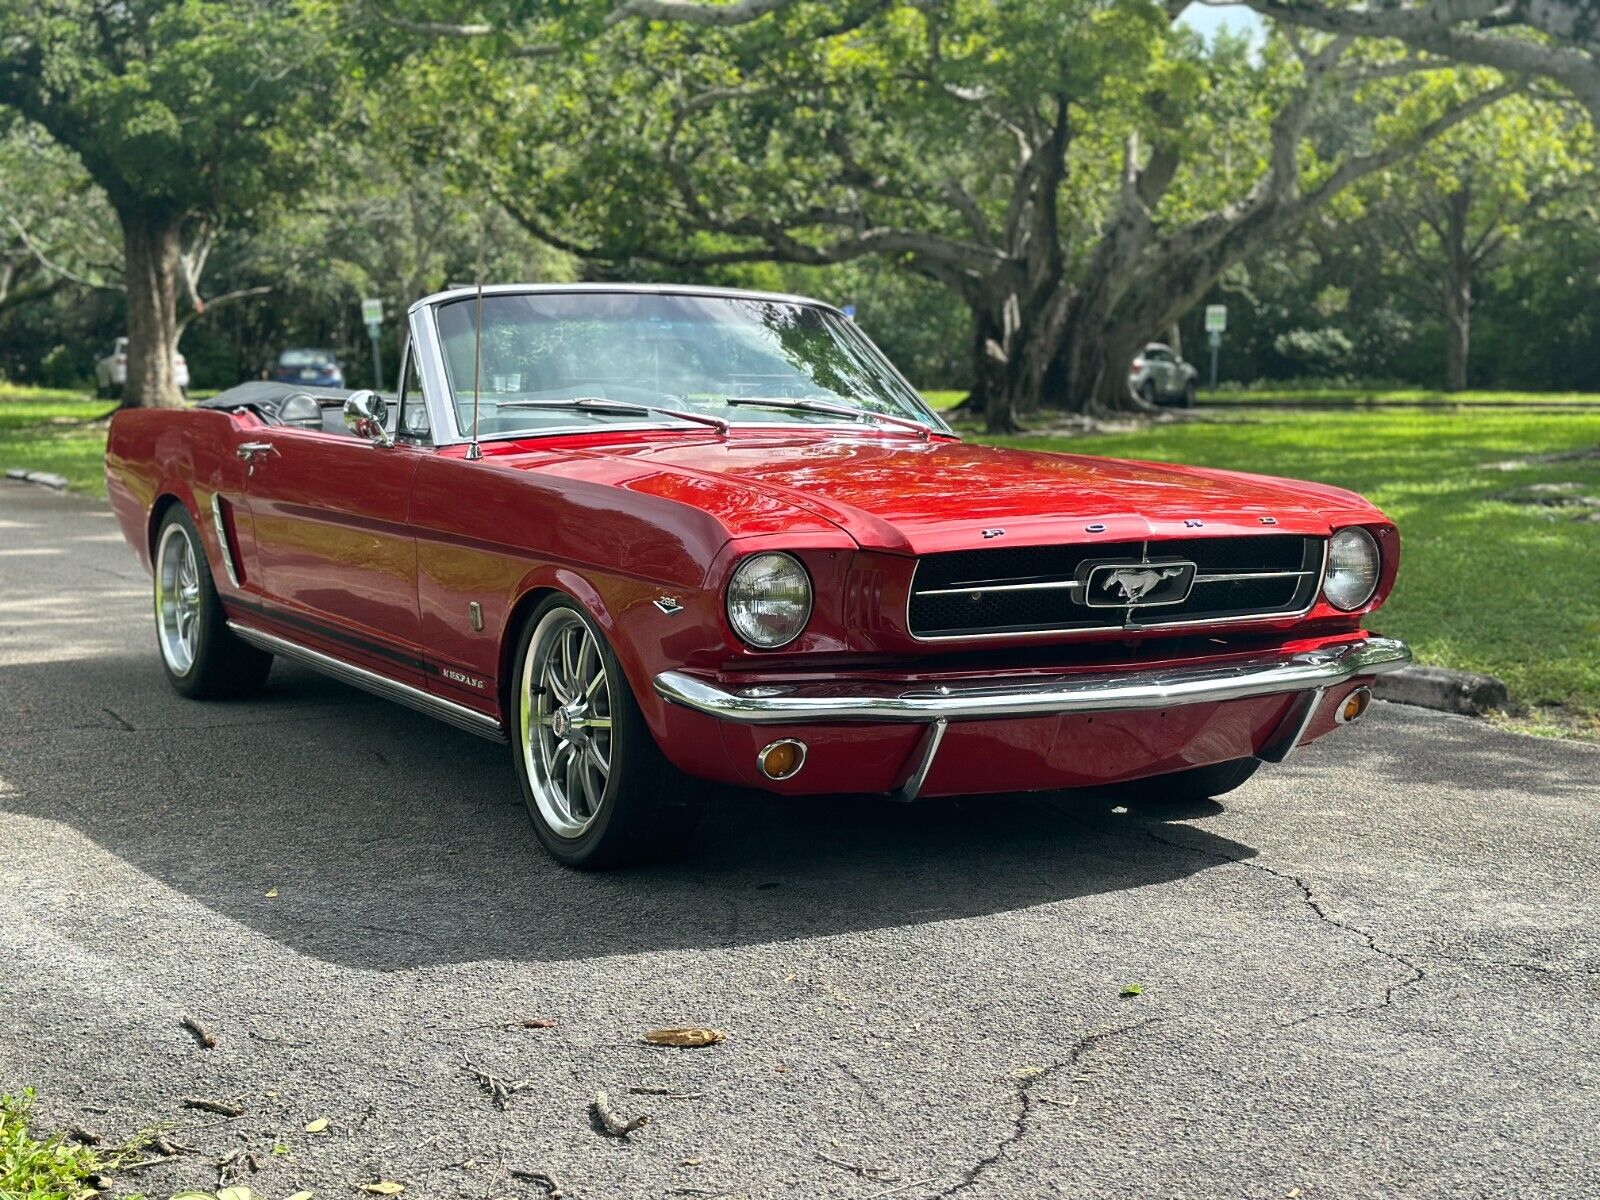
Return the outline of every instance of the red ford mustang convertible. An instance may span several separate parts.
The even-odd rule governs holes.
[[[1333,487],[1212,470],[964,445],[845,316],[806,299],[687,287],[511,286],[439,293],[412,306],[398,396],[246,383],[186,411],[123,411],[113,420],[106,461],[109,495],[126,536],[152,570],[159,659],[176,689],[196,699],[257,691],[279,655],[492,738],[507,741],[538,838],[563,863],[598,867],[668,854],[692,835],[699,779],[790,794],[883,793],[895,799],[1114,785],[1170,797],[1217,795],[1365,711],[1372,677],[1409,661],[1407,647],[1360,628],[1393,587],[1400,549],[1395,526],[1361,497]]]

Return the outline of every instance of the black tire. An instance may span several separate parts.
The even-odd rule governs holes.
[[[1142,400],[1148,405],[1154,405],[1158,404],[1158,399],[1156,389],[1153,381],[1148,379],[1139,387],[1139,394]]]
[[[579,603],[564,594],[551,594],[528,615],[515,644],[508,708],[512,755],[526,809],[540,842],[557,862],[578,869],[605,869],[671,859],[682,855],[696,833],[705,786],[685,777],[661,754],[612,647]],[[554,689],[543,684],[545,665],[556,670],[554,637],[577,639],[577,676],[593,649],[604,672],[603,683],[584,692],[584,699],[564,706]],[[572,715],[563,718],[565,733],[557,733],[556,710]],[[573,786],[573,759],[586,776]],[[588,758],[588,739],[595,740],[596,762]],[[597,764],[602,757],[607,766],[601,783]]]
[[[274,657],[242,641],[228,629],[201,538],[192,519],[181,504],[173,504],[163,516],[155,538],[152,560],[158,658],[171,684],[178,693],[192,699],[236,698],[253,695],[262,690]],[[179,540],[185,542],[192,566],[192,582],[184,576],[181,587],[174,587],[181,567]],[[192,630],[192,637],[180,633],[184,629]],[[186,621],[178,612],[188,613]]]
[[[1191,379],[1186,382],[1183,395],[1183,407],[1190,409],[1195,408],[1197,401],[1197,386],[1195,380]]]
[[[1137,803],[1182,804],[1216,797],[1237,789],[1252,777],[1261,764],[1259,758],[1247,757],[1183,771],[1137,780],[1118,786],[1115,790],[1118,798]]]

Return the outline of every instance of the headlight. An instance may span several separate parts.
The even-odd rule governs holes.
[[[1330,542],[1323,592],[1328,601],[1339,609],[1347,611],[1359,608],[1370,599],[1376,588],[1380,574],[1381,556],[1374,539],[1364,528],[1352,527],[1335,532]]]
[[[812,604],[811,582],[803,566],[790,554],[773,552],[753,555],[734,571],[727,588],[727,613],[734,630],[747,643],[760,649],[774,649],[792,642],[803,630],[810,616]]]

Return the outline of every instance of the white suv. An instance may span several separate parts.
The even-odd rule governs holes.
[[[104,398],[120,399],[126,381],[127,371],[127,337],[119,337],[114,340],[111,353],[99,360],[95,367],[95,388],[97,397]],[[190,382],[189,372],[185,357],[180,353],[174,351],[173,362],[174,377],[178,387],[186,393]]]

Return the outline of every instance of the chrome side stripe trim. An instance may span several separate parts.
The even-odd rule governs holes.
[[[228,537],[221,507],[221,494],[215,491],[211,498],[211,509],[228,579],[234,588],[240,588],[240,582],[230,541]]]
[[[508,736],[499,721],[477,711],[322,652],[234,621],[228,621],[228,628],[242,640],[267,652],[295,660],[351,685],[414,709],[487,739],[504,742]]]

